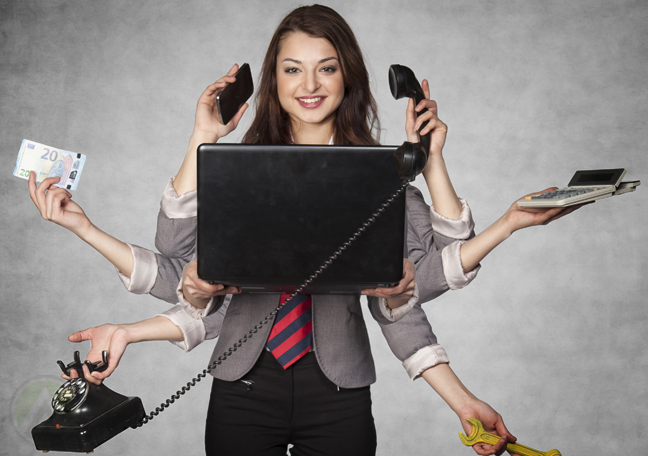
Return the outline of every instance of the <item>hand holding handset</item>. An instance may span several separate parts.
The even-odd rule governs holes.
[[[422,171],[427,162],[430,146],[430,132],[421,137],[419,143],[404,142],[395,153],[394,157],[400,177],[409,181],[413,181],[418,174]],[[389,73],[389,83],[392,94],[395,99],[406,97],[414,99],[416,105],[426,98],[422,88],[411,69],[401,65],[395,64],[390,66]],[[428,122],[424,122],[419,129],[419,133],[426,126]],[[417,117],[424,113],[427,109],[417,113]]]
[[[68,377],[73,369],[79,374],[79,378],[72,378],[61,386],[52,399],[53,415],[32,430],[32,437],[38,450],[51,451],[91,452],[98,446],[129,427],[141,426],[157,415],[225,360],[265,324],[274,320],[268,316],[232,347],[195,378],[153,412],[146,416],[140,398],[123,396],[107,388],[104,384],[95,385],[84,379],[83,365],[90,371],[105,371],[108,367],[107,352],[102,352],[102,362],[93,363],[80,361],[79,352],[75,352],[74,361],[66,366],[59,360],[58,365]],[[400,177],[405,181],[399,188],[332,256],[293,293],[289,299],[272,312],[276,313],[315,279],[363,232],[379,217],[390,204],[424,168],[429,151],[429,133],[418,143],[405,142],[394,155]],[[217,96],[219,113],[225,125],[252,94],[252,83],[248,65],[244,64],[236,75],[236,82],[229,85]],[[413,97],[417,103],[425,98],[421,87],[410,68],[392,64],[390,68],[390,87],[396,100],[405,96]]]
[[[227,125],[237,112],[250,97],[254,89],[250,66],[245,62],[235,75],[236,81],[227,85],[217,96],[217,109],[223,125]]]
[[[66,366],[61,361],[57,361],[64,374],[69,376],[74,369],[80,377],[68,380],[57,390],[52,399],[53,414],[50,418],[32,429],[32,435],[36,448],[44,452],[53,451],[92,452],[95,448],[129,427],[133,426],[142,420],[145,414],[141,400],[137,397],[126,397],[111,390],[103,384],[96,385],[84,379],[83,365],[87,366],[89,371],[105,371],[108,367],[107,352],[102,353],[103,362],[92,363],[88,361],[81,363],[78,350],[74,355],[74,361]]]

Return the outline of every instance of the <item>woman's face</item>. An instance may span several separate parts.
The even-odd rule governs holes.
[[[314,38],[299,32],[289,34],[284,40],[277,58],[277,84],[279,101],[284,110],[289,114],[295,128],[300,128],[304,124],[325,126],[330,124],[344,97],[344,83],[337,52],[328,40],[321,38]]]

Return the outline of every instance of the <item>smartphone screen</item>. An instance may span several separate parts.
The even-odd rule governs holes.
[[[250,68],[248,64],[244,63],[236,74],[236,81],[227,85],[217,96],[217,105],[219,114],[223,125],[227,124],[241,107],[249,98],[253,92],[253,82]]]

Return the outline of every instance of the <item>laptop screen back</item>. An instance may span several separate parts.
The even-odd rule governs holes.
[[[313,274],[402,185],[393,160],[394,146],[267,146],[232,144],[202,144],[198,151],[198,272],[201,279],[242,287],[244,292],[291,292]],[[315,293],[356,293],[363,289],[396,283],[401,279],[406,230],[405,197],[404,191],[367,230],[356,239],[304,292]]]

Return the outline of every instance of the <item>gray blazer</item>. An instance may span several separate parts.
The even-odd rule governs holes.
[[[394,354],[403,362],[421,348],[437,343],[436,337],[420,304],[437,297],[449,289],[443,273],[441,250],[456,239],[448,238],[434,232],[431,225],[430,210],[419,190],[410,185],[406,194],[408,226],[407,241],[409,258],[416,264],[420,300],[406,316],[396,322],[391,322],[381,315],[376,298],[369,298],[369,307],[373,317],[377,320]],[[360,306],[360,297],[356,295],[314,295],[313,300],[313,348],[323,372],[336,385],[346,388],[363,387],[375,382],[376,376],[367,331]],[[158,228],[155,245],[163,255],[158,255],[158,277],[150,293],[169,302],[178,302],[175,290],[182,275],[182,269],[195,255],[196,218],[170,219],[161,211],[158,217]],[[212,362],[234,345],[279,305],[279,295],[243,295],[233,295],[223,323],[214,312],[204,318],[208,339],[220,335],[212,357]],[[211,373],[217,378],[230,381],[242,378],[253,366],[264,347],[272,325],[271,321],[262,327],[230,357]],[[213,310],[221,306],[225,297],[220,297]]]

